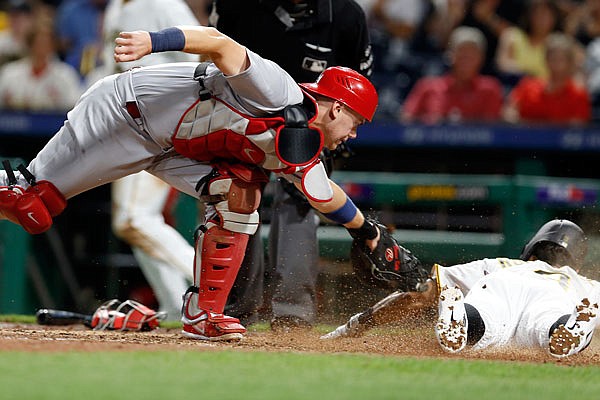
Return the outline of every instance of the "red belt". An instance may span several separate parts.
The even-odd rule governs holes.
[[[141,114],[138,107],[137,103],[134,101],[128,101],[130,102],[126,102],[125,106],[128,113],[131,117],[135,120],[141,119]]]

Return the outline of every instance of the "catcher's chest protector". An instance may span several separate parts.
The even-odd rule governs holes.
[[[286,123],[286,119],[280,115],[261,118],[244,115],[219,99],[212,97],[205,100],[200,99],[185,112],[172,138],[175,150],[182,155],[200,161],[211,161],[217,159],[232,159],[259,166],[265,169],[277,172],[292,173],[315,162],[323,147],[322,133],[308,128],[306,120],[298,122],[298,113],[288,112],[290,123]],[[302,150],[300,155],[295,149]],[[299,105],[293,107],[304,108]]]

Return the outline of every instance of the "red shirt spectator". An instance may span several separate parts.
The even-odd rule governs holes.
[[[522,79],[509,95],[509,100],[514,102],[519,112],[520,118],[527,121],[535,121],[555,123],[568,123],[575,120],[582,121],[589,121],[591,117],[591,106],[589,97],[587,92],[584,88],[576,85],[571,78],[563,87],[551,92],[547,88],[547,83],[544,79],[531,77],[527,77]]]
[[[405,101],[403,111],[406,121],[418,121],[429,124],[444,121],[456,122],[465,121],[494,121],[499,118],[503,101],[501,85],[496,78],[487,76],[477,76],[466,82],[460,82],[453,76],[449,74],[444,76],[425,78],[419,80]]]
[[[452,32],[449,42],[449,56],[451,68],[447,75],[436,77],[426,77],[418,81],[408,96],[401,111],[401,117],[403,121],[408,123],[416,121],[429,124],[444,122],[491,121],[499,119],[503,103],[502,88],[500,82],[494,77],[484,76],[480,74],[485,55],[486,43],[485,37],[478,29],[470,27],[458,27]]]
[[[546,41],[546,52],[545,57],[549,73],[547,78],[526,77],[521,80],[509,95],[503,112],[505,121],[516,123],[525,122],[573,124],[580,124],[588,122],[591,118],[591,104],[587,90],[575,83],[576,45],[572,38],[561,33],[555,33],[550,35]]]

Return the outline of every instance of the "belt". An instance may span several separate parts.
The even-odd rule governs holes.
[[[129,101],[125,103],[126,110],[128,113],[134,120],[141,119],[141,114],[138,107],[137,103],[134,101]]]
[[[143,129],[143,123],[142,116],[136,101],[129,101],[125,103],[125,107],[127,112],[133,119],[138,126],[139,128]]]

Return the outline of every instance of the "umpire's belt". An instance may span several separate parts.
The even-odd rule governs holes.
[[[129,101],[125,103],[125,108],[128,113],[134,120],[139,127],[143,126],[143,122],[141,114],[138,106],[136,102],[134,101]]]

